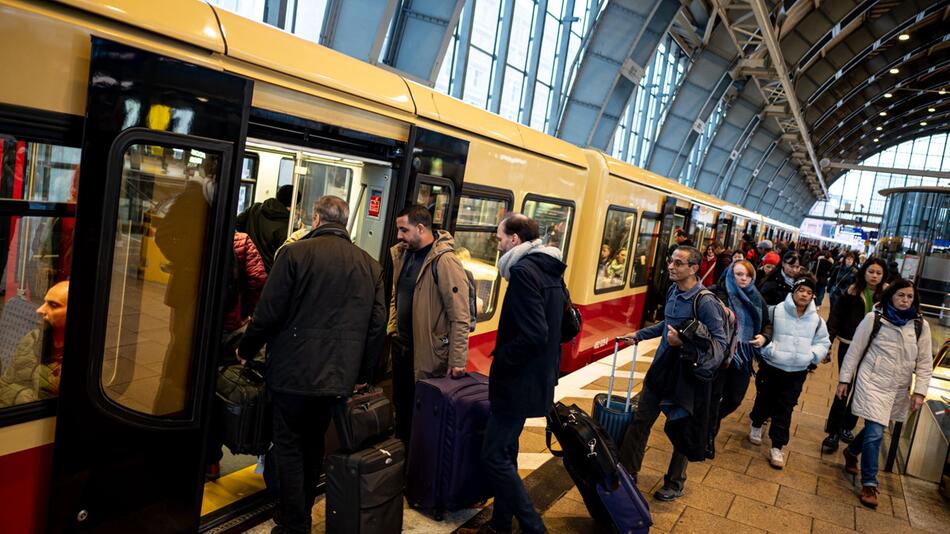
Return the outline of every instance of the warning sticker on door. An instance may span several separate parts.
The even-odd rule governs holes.
[[[378,219],[380,218],[381,205],[383,192],[382,189],[378,189],[372,188],[370,192],[368,204],[368,211],[367,215],[369,218]]]

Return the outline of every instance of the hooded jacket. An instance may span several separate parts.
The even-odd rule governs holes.
[[[786,372],[806,371],[809,365],[820,363],[829,350],[831,343],[824,320],[818,314],[814,301],[810,302],[803,315],[799,318],[791,292],[786,297],[784,302],[771,308],[773,335],[772,342],[761,349],[761,355],[770,365]]]
[[[468,279],[460,260],[454,253],[454,239],[449,232],[438,230],[430,251],[423,261],[413,292],[412,313],[412,341],[414,371],[416,380],[445,376],[449,367],[467,367],[470,316]],[[394,270],[394,280],[398,280],[403,268],[407,246],[404,242],[390,248]],[[390,302],[387,332],[393,335],[397,330],[396,300],[398,292],[394,286]],[[438,260],[438,285],[432,273],[432,263]]]
[[[560,334],[565,302],[563,287],[563,276],[566,266],[561,260],[560,250],[554,247],[537,246],[509,266],[508,286],[503,301],[490,373],[489,392],[491,412],[516,417],[537,417],[546,415],[553,401],[561,355]]]
[[[237,216],[236,230],[247,233],[257,248],[263,260],[266,271],[270,272],[274,264],[276,252],[286,239],[290,218],[289,208],[275,198],[266,199],[263,203],[256,203]]]
[[[247,234],[235,231],[233,241],[234,261],[236,262],[235,269],[238,278],[236,287],[232,288],[237,294],[231,296],[233,305],[226,315],[224,322],[224,330],[231,333],[244,325],[256,306],[267,278],[267,273],[261,256],[253,242]]]
[[[933,370],[930,324],[923,320],[920,338],[917,338],[913,319],[899,327],[882,318],[881,328],[868,347],[868,343],[873,327],[874,311],[865,315],[855,332],[853,340],[843,361],[839,375],[839,383],[851,383],[856,376],[851,409],[853,414],[886,426],[890,420],[904,421],[910,408],[909,395],[913,374],[917,377],[913,384],[913,393],[926,395]],[[859,361],[867,346],[867,353],[859,365]]]

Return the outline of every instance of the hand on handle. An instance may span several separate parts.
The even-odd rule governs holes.
[[[635,336],[637,332],[632,332],[626,335],[617,337],[616,340],[618,342],[626,342],[630,343],[634,345],[638,344],[638,340]]]
[[[836,393],[836,397],[843,400],[847,396],[848,392],[849,385],[845,383],[840,383],[837,388]]]

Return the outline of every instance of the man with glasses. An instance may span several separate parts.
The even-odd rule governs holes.
[[[782,257],[782,268],[774,270],[763,283],[760,289],[761,294],[768,305],[772,306],[784,302],[786,297],[791,291],[794,281],[801,270],[800,256],[793,250],[787,250]]]
[[[679,246],[666,261],[671,284],[667,297],[663,321],[626,336],[634,344],[644,340],[662,337],[639,397],[633,420],[627,429],[620,451],[621,463],[635,479],[641,466],[651,429],[661,411],[661,404],[668,419],[674,419],[681,408],[673,403],[673,398],[685,389],[693,388],[692,379],[676,372],[679,347],[684,344],[677,329],[693,319],[694,298],[699,298],[696,317],[707,329],[716,346],[715,353],[724,354],[728,348],[720,303],[714,296],[697,297],[704,287],[698,280],[698,272],[702,258],[699,250],[689,246]],[[673,501],[682,495],[686,477],[687,457],[674,450],[662,487],[653,495],[658,501]]]

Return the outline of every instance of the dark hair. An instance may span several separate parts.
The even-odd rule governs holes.
[[[674,233],[675,238],[676,237],[687,237],[688,239],[688,235],[685,230],[681,228],[677,228]]]
[[[801,258],[798,253],[793,250],[789,250],[784,253],[782,260],[783,263],[793,264],[801,262]]]
[[[419,204],[415,204],[403,209],[397,214],[397,218],[406,217],[411,225],[422,225],[431,231],[433,223],[432,215],[428,208]]]
[[[522,242],[530,242],[540,237],[540,232],[538,223],[534,220],[521,213],[509,213],[501,222],[501,229],[507,235],[518,235]]]
[[[688,253],[689,257],[687,261],[689,265],[700,265],[702,261],[702,255],[699,250],[694,247],[690,246],[679,246],[673,251],[683,251]]]
[[[275,198],[282,204],[286,207],[290,207],[293,201],[293,186],[289,184],[280,187],[276,193]],[[300,198],[300,194],[298,191],[297,200],[299,204]]]
[[[874,303],[879,302],[883,292],[888,270],[886,262],[882,259],[877,257],[872,257],[867,259],[857,272],[854,285],[856,295],[861,295],[867,287],[867,284],[865,276],[868,269],[871,265],[878,265],[883,270],[881,281],[875,289],[873,297]]]
[[[920,311],[919,292],[912,282],[903,278],[898,278],[887,287],[882,294],[880,300],[882,307],[887,303],[892,302],[894,296],[898,290],[910,287],[914,290],[913,307],[919,315]]]

